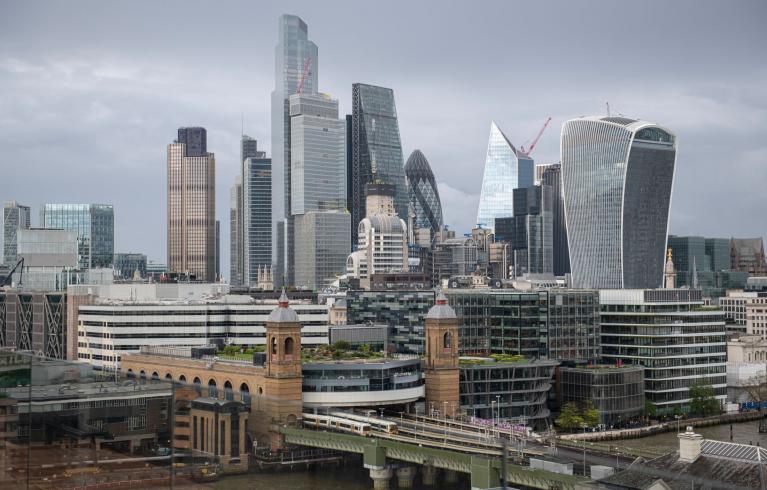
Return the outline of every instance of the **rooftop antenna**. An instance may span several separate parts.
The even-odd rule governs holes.
[[[610,109],[609,102],[606,102],[606,108],[607,116],[610,117],[611,115]]]

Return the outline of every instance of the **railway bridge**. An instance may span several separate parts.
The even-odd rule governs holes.
[[[483,490],[501,487],[502,460],[489,451],[469,452],[428,446],[425,441],[415,441],[409,438],[376,433],[373,437],[292,427],[280,427],[280,432],[284,437],[286,443],[359,454],[363,455],[364,464],[370,471],[376,490],[387,489],[392,476],[396,473],[400,488],[411,487],[416,474],[416,465],[422,466],[423,482],[427,485],[434,484],[437,470],[444,470],[446,481],[454,481],[458,473],[470,474],[472,489]],[[575,490],[577,484],[587,480],[582,477],[560,474],[509,463],[506,467],[506,480],[508,484],[548,490]]]

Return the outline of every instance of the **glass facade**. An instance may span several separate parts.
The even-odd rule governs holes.
[[[114,268],[122,279],[129,280],[133,278],[136,271],[138,271],[139,277],[143,278],[146,277],[147,257],[146,255],[138,253],[116,253],[114,259]]]
[[[365,185],[375,180],[395,186],[394,208],[398,216],[404,219],[408,216],[408,193],[393,89],[356,83],[353,86],[352,100],[353,108],[351,131],[351,146],[352,150],[351,167],[351,202],[348,203],[351,214],[351,224],[354,242],[356,244],[356,230],[359,223],[366,215]]]
[[[617,366],[594,365],[589,367],[561,367],[559,371],[560,406],[570,402],[582,404],[590,400],[599,412],[600,418],[600,424],[607,426],[617,426],[639,422],[644,414],[645,407],[644,370],[641,366]]]
[[[563,192],[561,178],[561,164],[551,164],[546,166],[542,173],[541,185],[551,186],[552,210],[553,272],[557,276],[562,276],[570,272],[570,264],[567,233],[565,218]]]
[[[420,150],[414,150],[408,159],[405,166],[405,170],[408,186],[410,205],[413,215],[413,225],[417,228],[430,229],[432,242],[437,232],[443,228],[443,215],[437,185],[432,171],[426,158]]]
[[[600,357],[600,332],[599,295],[597,291],[589,290],[570,290],[553,288],[548,291],[548,355],[550,359],[574,361],[594,361]]]
[[[477,217],[477,223],[485,228],[495,229],[495,218],[500,218],[514,216],[513,190],[517,188],[534,186],[534,161],[517,150],[496,124],[492,121],[487,151],[484,173]]]
[[[100,204],[44,204],[40,212],[40,223],[43,228],[74,230],[78,233],[79,265],[81,269],[100,268],[112,268],[114,256],[114,211],[112,205]]]
[[[321,363],[306,363],[302,365],[302,392],[362,392],[400,390],[421,386],[425,383],[421,373],[421,359],[398,361],[352,361]]]
[[[589,117],[566,121],[562,131],[562,177],[573,285],[585,288],[628,288],[659,287],[662,283],[668,220],[676,153],[675,136],[649,123],[625,118]]]
[[[514,207],[514,227],[512,243],[515,270],[518,277],[524,274],[553,274],[553,239],[552,190],[550,186],[544,185],[513,189]]]
[[[350,252],[350,238],[349,213],[342,211],[313,211],[302,215],[295,216],[296,229],[295,258],[295,286],[302,288],[307,288],[311,290],[319,290],[331,284],[341,275],[345,273],[347,258]]]
[[[244,162],[243,186],[242,193],[244,201],[243,212],[243,280],[245,285],[254,286],[258,283],[258,267],[270,267],[272,262],[272,162],[262,154],[258,157],[247,157]]]
[[[30,208],[19,204],[14,201],[8,201],[4,203],[3,224],[3,263],[10,268],[15,266],[17,258],[17,231],[20,229],[29,229],[31,225],[31,221]]]

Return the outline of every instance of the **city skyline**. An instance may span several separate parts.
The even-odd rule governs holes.
[[[141,252],[156,260],[165,257],[165,148],[168,134],[183,126],[203,126],[209,130],[208,150],[217,154],[217,219],[227,221],[229,189],[239,166],[237,160],[243,112],[246,132],[261,142],[271,158],[269,122],[277,20],[282,12],[296,13],[310,26],[310,38],[320,47],[323,64],[321,88],[339,99],[340,114],[351,114],[351,84],[361,82],[394,89],[404,155],[419,147],[429,156],[443,202],[445,222],[459,233],[470,231],[477,208],[489,120],[494,119],[520,145],[532,138],[546,116],[554,118],[532,156],[540,164],[559,160],[559,128],[567,118],[604,113],[607,101],[615,111],[673,128],[681,142],[668,233],[727,237],[764,235],[748,214],[767,203],[759,184],[766,180],[767,147],[754,136],[765,133],[765,68],[758,63],[743,63],[725,55],[731,50],[756,56],[766,46],[767,36],[755,30],[765,6],[753,4],[751,12],[719,10],[709,4],[667,5],[667,21],[676,23],[691,41],[670,37],[643,15],[622,20],[621,30],[654,34],[642,38],[647,54],[663,48],[670,58],[683,51],[687,57],[653,80],[635,74],[646,70],[654,73],[660,62],[641,52],[627,61],[604,62],[617,48],[589,45],[593,34],[584,34],[579,46],[592,49],[593,57],[578,57],[583,66],[572,66],[561,43],[565,35],[597,25],[608,32],[617,31],[618,12],[600,3],[584,9],[602,14],[585,25],[553,33],[563,22],[552,18],[550,27],[541,18],[542,12],[523,6],[497,6],[499,11],[530,14],[524,33],[539,30],[551,39],[514,48],[508,59],[524,55],[539,88],[515,77],[513,71],[493,67],[493,57],[502,53],[492,29],[470,27],[467,33],[452,36],[463,15],[479,23],[479,13],[466,9],[446,9],[437,26],[427,26],[428,36],[448,44],[437,51],[431,41],[410,50],[417,39],[405,32],[400,41],[383,44],[359,34],[373,27],[372,20],[340,16],[341,9],[276,4],[264,6],[257,32],[246,29],[202,48],[200,54],[212,70],[196,79],[186,76],[193,62],[189,57],[166,58],[175,48],[175,41],[161,34],[162,13],[173,7],[142,5],[132,13],[148,20],[142,27],[149,40],[133,39],[132,16],[115,15],[109,30],[115,34],[95,48],[91,40],[101,32],[84,24],[112,12],[95,4],[86,16],[55,6],[33,14],[20,4],[5,4],[0,41],[0,104],[9,118],[0,122],[0,136],[8,166],[17,165],[0,184],[0,197],[32,206],[33,223],[43,202],[105,202],[115,205],[115,252]],[[179,14],[184,22],[241,22],[233,12],[209,12],[201,9]],[[382,51],[375,61],[347,55],[356,35],[363,50]],[[409,6],[404,25],[417,24],[427,18],[427,7]],[[222,269],[228,277],[228,230],[222,230]],[[82,32],[49,47],[50,36],[62,37],[60,27]],[[463,51],[447,54],[462,42],[485,55],[475,58]],[[540,81],[557,72],[551,66],[576,76],[566,80]],[[710,199],[713,191],[738,195],[739,199]],[[28,28],[33,32],[25,47],[17,30]],[[145,42],[152,42],[158,54],[146,55]],[[712,58],[719,62],[715,75],[709,74]],[[226,54],[216,60],[210,55],[218,50]],[[82,123],[77,129],[69,126],[72,119]],[[499,21],[483,18],[492,28]],[[335,35],[343,26],[348,34]],[[561,4],[563,13],[573,7]]]

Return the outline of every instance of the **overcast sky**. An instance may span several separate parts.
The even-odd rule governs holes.
[[[526,2],[362,1],[251,2],[215,1],[4,1],[0,2],[0,200],[14,199],[33,207],[33,225],[43,202],[103,202],[115,205],[116,252],[144,252],[152,259],[166,261],[166,145],[172,141],[179,126],[201,125],[208,129],[208,149],[217,155],[217,217],[222,223],[222,272],[229,277],[229,190],[236,172],[242,113],[246,131],[271,155],[269,120],[278,16],[283,13],[299,14],[309,25],[309,37],[319,46],[319,89],[339,99],[343,114],[351,110],[351,83],[362,82],[394,88],[405,160],[413,149],[423,150],[438,180],[446,222],[459,232],[469,231],[475,221],[490,122],[494,119],[515,145],[528,144],[549,115],[554,119],[533,153],[536,163],[558,162],[560,126],[567,118],[604,113],[607,100],[613,112],[656,122],[677,133],[679,146],[670,233],[715,236],[763,236],[767,228],[767,1]]]

